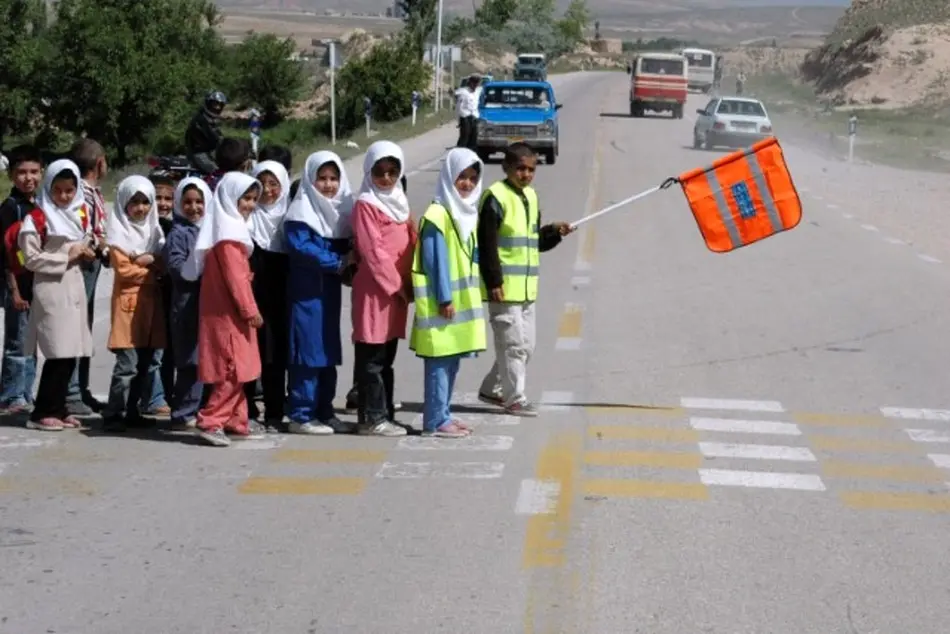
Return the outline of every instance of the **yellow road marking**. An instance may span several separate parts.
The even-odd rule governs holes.
[[[237,490],[242,494],[285,495],[355,495],[360,493],[366,488],[366,480],[362,478],[346,477],[334,478],[328,477],[322,478],[250,477]]]
[[[858,510],[921,511],[939,513],[950,513],[950,495],[944,494],[935,495],[914,493],[857,492],[842,492],[839,497],[847,507]]]
[[[588,404],[584,405],[584,409],[587,413],[596,414],[644,414],[676,417],[679,416],[685,416],[685,409],[678,407],[615,403],[617,404]]]
[[[703,456],[695,453],[654,452],[634,451],[587,451],[584,456],[585,463],[590,465],[603,466],[639,466],[681,469],[699,469],[703,463]]]
[[[919,445],[911,442],[887,441],[859,438],[852,438],[837,436],[811,435],[807,438],[814,449],[834,451],[871,452],[890,453],[903,453],[908,452],[921,453]]]
[[[803,412],[792,412],[791,416],[794,422],[805,425],[824,426],[847,426],[884,427],[890,425],[882,416],[866,415],[832,414]]]
[[[50,495],[96,496],[98,492],[94,486],[75,479],[43,477],[8,477],[0,477],[0,494],[26,494],[37,495],[41,494]]]
[[[384,462],[386,455],[386,451],[378,451],[358,449],[347,450],[337,449],[303,450],[293,449],[283,449],[274,453],[272,461],[283,463],[351,463],[374,464]]]
[[[832,461],[824,461],[821,466],[823,475],[830,477],[861,479],[876,479],[932,483],[942,482],[946,479],[941,471],[932,467],[915,466],[881,465]]]
[[[568,534],[570,527],[575,485],[574,481],[578,466],[578,459],[582,446],[582,440],[578,434],[566,433],[554,436],[542,451],[536,466],[535,479],[558,482],[559,494],[554,513],[545,515],[535,515],[528,518],[523,557],[523,566],[528,569],[558,567],[563,566]]]
[[[582,325],[582,316],[583,312],[581,307],[575,304],[567,304],[562,314],[558,330],[558,337],[564,339],[576,339],[581,337]]]
[[[690,500],[709,500],[709,489],[701,483],[682,483],[632,480],[602,479],[586,481],[583,486],[586,495],[604,496],[608,498],[617,497],[627,497]]]
[[[585,228],[584,235],[580,250],[579,259],[582,262],[590,264],[593,261],[596,248],[596,234],[594,228],[589,223]],[[588,213],[593,213],[593,209]]]
[[[671,443],[697,443],[700,439],[700,434],[694,430],[679,428],[650,427],[627,425],[617,426],[593,425],[588,427],[588,435],[601,440],[642,440]]]

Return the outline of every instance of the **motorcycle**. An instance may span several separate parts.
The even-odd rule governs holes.
[[[203,177],[202,173],[194,168],[185,156],[156,155],[148,157],[147,162],[149,168],[152,173],[162,173],[167,175],[176,180],[181,180],[187,177]]]

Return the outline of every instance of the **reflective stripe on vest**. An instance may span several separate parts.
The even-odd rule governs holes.
[[[714,252],[727,252],[795,227],[800,222],[802,215],[801,203],[777,140],[772,137],[757,143],[745,150],[738,151],[716,160],[711,166],[690,171],[678,177],[707,247]]]
[[[528,203],[528,209],[525,209],[522,196],[502,180],[491,186],[483,195],[483,199],[491,193],[505,211],[498,232],[498,245],[505,302],[531,302],[537,300],[539,268],[539,213],[537,193],[530,187],[526,187],[522,192]],[[482,296],[485,301],[489,299],[488,291],[482,283]]]
[[[473,231],[468,244],[464,249],[450,214],[441,205],[431,204],[422,217],[419,230],[420,238],[415,247],[412,277],[415,311],[410,339],[410,348],[422,357],[442,357],[486,350],[487,341],[478,269],[473,259],[477,246],[477,236]],[[422,241],[421,236],[427,224],[431,224],[442,233],[446,244],[450,286],[455,314],[451,321],[440,315],[435,280],[430,280],[424,271],[422,259]]]

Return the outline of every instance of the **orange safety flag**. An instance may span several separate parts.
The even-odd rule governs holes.
[[[705,243],[710,250],[720,253],[734,250],[797,226],[802,218],[802,206],[777,139],[770,137],[754,144],[748,149],[740,150],[718,159],[710,166],[686,172],[673,180],[681,185]]]

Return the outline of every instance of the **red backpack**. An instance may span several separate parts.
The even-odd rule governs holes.
[[[18,276],[25,272],[25,256],[18,244],[19,235],[23,219],[12,224],[3,235],[3,243],[7,266],[9,271]],[[42,244],[45,245],[47,237],[47,230],[45,213],[40,208],[34,208],[27,215],[33,222]],[[87,229],[89,216],[86,206],[82,206],[80,213],[83,229]]]

